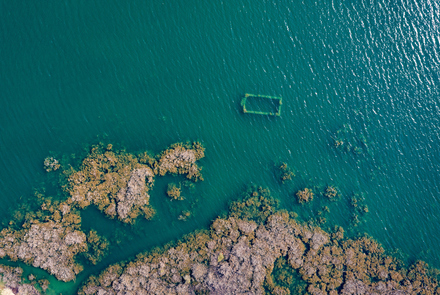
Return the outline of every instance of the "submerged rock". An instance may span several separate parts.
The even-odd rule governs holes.
[[[45,168],[46,172],[50,172],[58,170],[61,166],[58,160],[53,157],[46,157],[43,164],[44,166],[44,170]]]

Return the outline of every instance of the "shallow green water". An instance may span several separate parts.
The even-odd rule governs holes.
[[[349,226],[349,198],[355,193],[362,193],[370,211],[363,223],[354,230],[371,234],[388,249],[400,248],[410,260],[423,259],[440,268],[439,201],[439,75],[439,6],[432,1],[392,2],[345,4],[322,0],[310,3],[295,1],[240,1],[195,1],[132,1],[128,4],[110,1],[0,1],[0,176],[0,195],[4,219],[9,218],[7,212],[31,198],[33,188],[49,183],[42,166],[43,159],[53,151],[56,155],[84,154],[84,148],[101,140],[118,144],[131,152],[146,150],[158,152],[174,142],[199,139],[206,146],[206,158],[201,161],[205,179],[185,202],[169,202],[164,195],[167,183],[178,179],[158,177],[152,194],[152,204],[158,211],[157,219],[128,228],[89,209],[83,213],[84,228],[94,227],[101,233],[111,233],[116,229],[125,234],[126,241],[113,249],[109,258],[97,266],[85,270],[74,284],[56,283],[53,288],[67,294],[85,278],[113,263],[177,238],[195,229],[205,227],[249,184],[267,186],[286,208],[306,218],[316,213],[321,203],[302,207],[294,202],[294,192],[307,186],[321,190],[331,183],[341,190],[343,197],[339,203],[331,203],[328,219],[333,223]],[[240,97],[247,92],[283,97],[282,117],[278,118],[241,114]],[[275,176],[273,164],[283,160],[294,168],[297,175],[292,183],[281,186]],[[334,148],[335,133],[340,129],[345,142],[359,147],[361,155]],[[189,208],[195,212],[186,223],[176,220],[181,211]]]

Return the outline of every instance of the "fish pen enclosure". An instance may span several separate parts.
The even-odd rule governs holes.
[[[246,113],[263,115],[280,116],[281,113],[282,99],[281,97],[277,97],[262,95],[258,95],[250,94],[246,93],[242,99],[241,104],[243,108],[243,112]]]

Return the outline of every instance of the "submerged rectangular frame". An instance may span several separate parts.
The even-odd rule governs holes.
[[[243,98],[241,102],[242,108],[243,106],[243,111],[244,113],[255,114],[263,115],[280,116],[281,113],[282,99],[281,97],[277,97],[264,95],[258,95],[246,93]],[[267,112],[257,111],[247,110],[246,106],[246,102],[248,98],[266,98],[279,101],[278,102],[278,104],[276,113],[271,112]]]

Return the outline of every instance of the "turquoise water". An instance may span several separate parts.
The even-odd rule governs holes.
[[[0,186],[1,212],[6,220],[12,208],[30,200],[33,187],[45,186],[49,182],[42,165],[43,159],[52,152],[56,155],[84,154],[84,148],[101,140],[123,146],[130,152],[145,150],[158,152],[177,141],[200,140],[206,146],[206,158],[201,161],[205,180],[181,203],[168,201],[165,196],[167,182],[180,180],[172,177],[157,178],[151,201],[159,213],[153,222],[141,222],[131,229],[109,220],[93,209],[83,212],[84,228],[96,228],[100,233],[112,236],[116,227],[125,241],[114,247],[109,258],[95,267],[88,267],[73,284],[58,283],[52,287],[68,294],[87,277],[113,263],[177,238],[195,229],[205,227],[249,184],[267,186],[286,208],[306,219],[316,213],[317,205],[301,206],[295,203],[294,192],[307,186],[320,190],[330,184],[337,186],[342,192],[341,202],[329,204],[331,222],[348,227],[350,211],[349,200],[354,193],[362,193],[370,212],[353,232],[368,232],[389,250],[400,249],[409,260],[422,259],[440,268],[439,201],[439,131],[440,101],[438,68],[440,62],[439,5],[432,1],[400,1],[372,3],[365,1],[347,4],[323,0],[312,3],[296,1],[173,1],[130,1],[124,4],[116,1],[2,1],[0,5]],[[241,114],[240,98],[247,92],[284,97],[281,118]],[[297,172],[293,182],[282,187],[275,176],[273,166],[278,161],[285,161]],[[344,140],[359,146],[362,154],[344,151],[333,146],[336,131],[344,128]],[[181,211],[191,209],[195,214],[186,222],[176,220]]]

